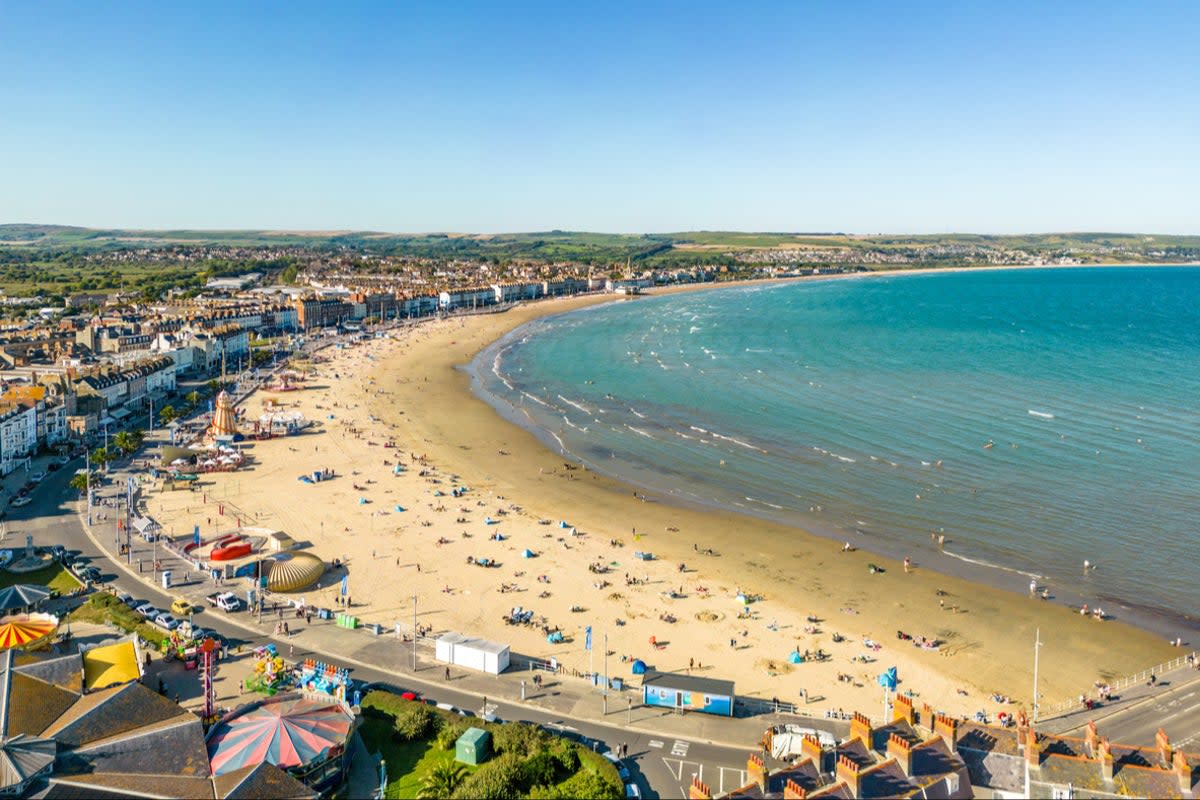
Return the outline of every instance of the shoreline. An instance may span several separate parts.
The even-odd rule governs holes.
[[[721,512],[774,523],[839,544],[849,539],[862,551],[898,562],[909,556],[935,564],[936,572],[1022,596],[1030,578],[1042,581],[1046,578],[1012,566],[980,560],[936,546],[881,539],[872,532],[860,529],[844,530],[812,518],[799,521],[788,515],[753,506],[735,509],[716,500],[688,499],[639,481],[636,476],[605,470],[605,462],[589,459],[569,449],[554,434],[521,419],[506,399],[487,390],[480,373],[487,371],[486,359],[534,323],[608,305],[602,301],[566,311],[538,315],[511,328],[479,350],[468,363],[456,367],[469,376],[471,393],[490,407],[505,422],[529,433],[551,452],[571,460],[632,490],[654,496],[656,502],[698,512]],[[1200,619],[1161,606],[1141,604],[1103,592],[1083,593],[1078,586],[1057,584],[1053,602],[1076,611],[1084,603],[1118,609],[1113,618],[1171,640],[1183,632],[1192,635],[1200,633]],[[816,276],[721,284],[705,284],[642,295],[641,301],[691,288],[696,290],[730,288],[749,283],[786,283],[796,280],[816,281],[867,277],[1010,269],[1006,266],[956,269],[909,270]],[[1020,269],[1056,269],[1061,268],[1030,265]],[[613,303],[640,298],[614,298]],[[1066,268],[1084,268],[1097,265],[1079,265]],[[1154,265],[1158,266],[1200,266],[1190,265]]]
[[[418,621],[438,632],[452,630],[510,643],[513,651],[582,672],[600,668],[602,659],[584,649],[584,626],[609,643],[608,673],[628,679],[630,658],[641,658],[656,669],[735,679],[739,695],[794,701],[804,695],[814,710],[869,707],[878,700],[874,677],[884,668],[897,665],[904,686],[935,708],[956,714],[1000,710],[988,697],[997,692],[1029,704],[1033,632],[1043,629],[1041,705],[1076,697],[1096,680],[1110,680],[1179,655],[1164,639],[1118,621],[1100,623],[1067,609],[935,571],[920,557],[910,575],[897,562],[862,551],[843,553],[828,539],[768,520],[640,500],[630,486],[583,468],[570,469],[532,433],[507,421],[471,390],[471,376],[463,369],[483,348],[526,321],[612,300],[608,294],[528,303],[501,313],[454,317],[396,328],[388,337],[325,352],[305,390],[273,397],[319,423],[309,434],[250,443],[251,469],[204,476],[206,509],[193,491],[152,494],[152,512],[171,532],[188,532],[198,523],[205,539],[233,528],[230,517],[209,517],[218,501],[239,518],[284,531],[326,560],[348,562],[355,610],[367,621],[410,629],[414,598],[419,598]],[[519,605],[563,632],[566,642],[551,645],[539,626],[509,626],[500,618]],[[339,575],[300,595],[314,605],[333,606]],[[296,475],[326,467],[339,473],[335,480],[298,485]],[[825,650],[831,660],[789,664],[792,650]],[[911,647],[913,641],[897,641],[897,631],[942,642],[938,650]],[[747,283],[674,286],[680,292]],[[739,591],[760,598],[744,608],[733,597]],[[478,558],[498,561],[498,569],[480,569]],[[633,558],[634,550],[656,554],[651,562]],[[409,467],[402,475],[393,473],[392,461]],[[450,497],[451,488],[466,487],[462,497]],[[871,574],[869,562],[886,570]]]

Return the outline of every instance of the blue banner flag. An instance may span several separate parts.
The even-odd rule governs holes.
[[[592,647],[592,629],[590,625],[585,628],[585,650],[591,651]]]
[[[198,524],[194,526],[193,539],[195,545],[199,546],[201,542],[200,531],[199,525]]]
[[[342,596],[346,596],[348,593],[348,573],[342,577],[340,592]]]
[[[897,667],[890,667],[883,673],[878,676],[878,684],[890,691],[895,691],[898,682]]]

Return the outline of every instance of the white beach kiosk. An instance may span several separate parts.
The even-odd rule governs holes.
[[[453,632],[448,632],[437,639],[435,643],[435,657],[437,661],[497,675],[505,671],[510,663],[510,645],[490,641]]]

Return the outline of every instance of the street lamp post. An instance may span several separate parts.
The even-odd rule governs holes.
[[[415,672],[417,663],[416,659],[417,645],[417,595],[414,593],[412,597],[413,603],[413,624],[412,647],[412,668]]]
[[[1039,710],[1040,706],[1038,692],[1038,680],[1039,652],[1042,645],[1040,641],[1040,628],[1038,628],[1035,635],[1034,656],[1033,685],[1032,716],[1035,723],[1038,721]]]

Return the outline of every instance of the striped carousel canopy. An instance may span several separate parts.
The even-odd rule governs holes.
[[[299,694],[268,699],[219,723],[208,736],[208,750],[212,775],[219,775],[265,761],[285,770],[312,762],[331,749],[345,747],[353,730],[354,716],[338,703],[307,699]]]

